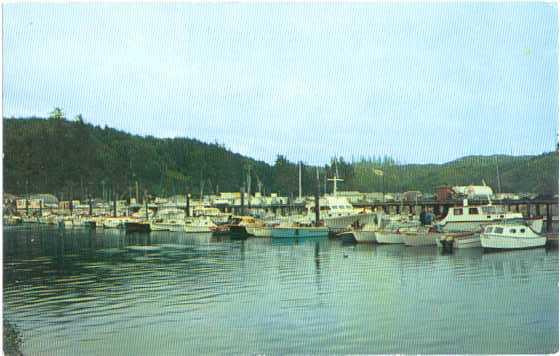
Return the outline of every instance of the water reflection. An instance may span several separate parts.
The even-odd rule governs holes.
[[[187,349],[197,353],[310,353],[473,352],[548,352],[557,347],[558,319],[558,252],[541,249],[484,255],[480,249],[464,249],[445,256],[435,247],[412,248],[396,245],[347,244],[326,238],[296,239],[256,238],[240,241],[206,235],[159,232],[148,234],[126,234],[119,230],[68,230],[28,228],[4,230],[4,311],[24,332],[24,353],[89,354],[176,354]],[[137,340],[132,344],[121,340]],[[487,338],[490,329],[494,338]]]

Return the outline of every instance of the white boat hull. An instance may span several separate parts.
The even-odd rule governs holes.
[[[474,222],[449,222],[442,226],[442,232],[473,232],[480,231],[482,226],[493,223],[493,221],[478,221]]]
[[[471,248],[476,248],[481,247],[480,235],[478,234],[474,234],[471,236],[469,236],[457,238],[453,238],[453,240],[452,247],[456,249]],[[448,237],[444,236],[437,239],[436,242],[439,248],[440,247],[444,247],[441,241],[443,239]]]
[[[371,224],[375,224],[376,213],[366,213],[364,214],[355,214],[343,216],[333,217],[327,217],[323,218],[325,225],[329,228],[333,230],[342,230],[347,228],[353,224],[358,221],[360,225]]]
[[[402,244],[404,243],[403,234],[398,233],[394,232],[389,232],[380,231],[376,232],[376,242],[380,244]]]
[[[246,230],[249,235],[252,235],[256,237],[271,237],[272,235],[272,227],[246,227]]]
[[[183,231],[187,233],[212,233],[212,231],[210,227],[202,226],[185,226]]]
[[[403,239],[406,246],[433,246],[437,245],[437,239],[443,235],[440,233],[407,233],[403,235]]]
[[[352,230],[352,233],[356,242],[361,243],[375,243],[376,241],[376,231],[372,230],[371,231],[365,230]]]
[[[156,223],[152,223],[150,224],[152,231],[165,231],[180,232],[184,231],[185,226],[181,224],[176,224]]]
[[[520,237],[498,236],[490,234],[482,234],[480,237],[482,247],[486,249],[520,249],[537,247],[541,247],[545,246],[546,242],[546,237],[542,236],[534,237]]]

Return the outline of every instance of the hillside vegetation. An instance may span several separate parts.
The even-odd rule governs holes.
[[[195,195],[228,191],[239,191],[250,173],[253,193],[261,185],[263,193],[277,192],[286,195],[296,195],[298,187],[298,165],[279,155],[274,165],[237,154],[218,144],[210,144],[188,138],[167,139],[134,135],[106,127],[94,126],[83,121],[81,117],[70,121],[58,114],[48,118],[4,119],[4,191],[16,194],[48,192],[64,198],[73,197],[78,198],[90,195],[100,197],[112,190],[120,197],[127,197],[137,181],[141,191],[164,196],[189,192]],[[344,182],[339,183],[340,190],[383,191],[391,192],[413,190],[432,192],[440,185],[481,184],[482,180],[497,190],[496,165],[500,172],[502,192],[530,192],[554,194],[558,192],[558,156],[555,151],[536,156],[469,156],[444,164],[398,164],[388,157],[382,158],[363,159],[357,162],[348,162],[341,158],[337,159],[336,168]],[[305,194],[313,194],[317,167],[303,166],[303,189]],[[324,175],[331,177],[335,170],[334,159],[328,164],[319,168],[321,190],[324,191]],[[374,174],[374,169],[383,170],[384,177]]]

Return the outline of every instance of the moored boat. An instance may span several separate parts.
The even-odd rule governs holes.
[[[376,242],[376,233],[378,229],[376,224],[366,224],[360,228],[352,228],[351,233],[356,241],[356,242],[361,243],[372,243]]]
[[[149,222],[131,221],[126,221],[124,224],[125,230],[127,233],[138,232],[149,232],[151,231]]]
[[[436,240],[436,244],[440,247],[446,249],[474,248],[481,246],[480,236],[480,232],[464,232],[460,233],[445,233]]]
[[[211,233],[217,227],[210,218],[200,217],[195,218],[187,218],[183,226],[183,231],[189,233]]]
[[[272,238],[291,238],[296,237],[300,238],[311,237],[328,237],[329,233],[329,228],[324,226],[300,226],[297,224],[292,224],[290,225],[280,225],[272,228],[271,235]]]
[[[22,223],[22,218],[18,216],[13,215],[9,215],[4,221],[5,224],[8,225],[18,225]]]
[[[436,223],[442,232],[468,232],[480,231],[482,225],[483,226],[505,220],[522,220],[523,218],[521,213],[505,211],[502,207],[492,205],[491,203],[483,206],[472,206],[468,205],[468,200],[464,199],[462,207],[458,207],[450,208],[446,216]]]
[[[272,235],[272,231],[273,227],[271,226],[262,226],[258,227],[256,226],[252,226],[250,227],[246,227],[247,233],[256,237],[271,237]]]
[[[547,237],[537,233],[528,226],[520,223],[505,223],[503,224],[493,224],[485,227],[480,236],[481,245],[486,250],[499,250],[524,249],[538,247],[542,247],[546,245]]]
[[[380,230],[375,233],[375,239],[377,243],[382,244],[402,244],[404,243],[403,234],[398,228],[396,231],[388,230]]]
[[[138,220],[130,217],[108,217],[103,219],[101,223],[104,229],[105,228],[110,228],[123,229],[124,227],[125,222],[130,221],[136,221]]]
[[[406,246],[435,246],[438,238],[442,236],[442,233],[436,231],[435,227],[422,227],[414,230],[407,231],[403,233],[403,239]]]
[[[233,217],[228,225],[229,225],[229,234],[232,239],[244,239],[249,237],[250,235],[247,230],[247,227],[258,226],[264,226],[264,224],[253,217],[249,216],[241,216],[237,217]]]

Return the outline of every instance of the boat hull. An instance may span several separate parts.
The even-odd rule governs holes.
[[[248,234],[252,235],[256,237],[271,237],[272,235],[272,227],[247,227],[246,229]]]
[[[452,248],[453,249],[472,248],[476,248],[481,247],[480,237],[480,233],[473,233],[467,234],[464,233],[454,236],[451,234],[445,234],[437,239],[436,242],[439,247],[446,249]]]
[[[248,234],[245,226],[237,226],[233,225],[235,226],[230,226],[229,230],[229,234],[232,239],[245,239],[249,237],[249,234]]]
[[[151,231],[149,223],[131,222],[125,222],[124,226],[127,233],[140,232],[149,232]]]
[[[403,234],[403,238],[405,246],[433,246],[437,245],[437,239],[443,235],[440,233],[416,233],[414,234]]]
[[[393,232],[386,232],[378,231],[376,234],[376,242],[380,244],[403,244],[404,242],[403,235],[399,233]]]
[[[374,231],[362,230],[352,230],[352,234],[357,243],[375,243],[376,241],[376,232]]]
[[[187,233],[212,233],[212,231],[210,227],[206,226],[185,226],[183,229],[178,231],[183,231]],[[170,231],[174,231],[176,230],[172,230]]]
[[[371,224],[376,224],[376,213],[366,213],[364,214],[356,214],[344,216],[334,217],[327,217],[323,219],[325,226],[333,230],[343,230],[347,228],[353,224],[358,221],[360,225]]]
[[[273,238],[291,238],[296,237],[300,238],[311,237],[328,237],[329,233],[329,229],[326,227],[276,227],[272,229],[271,236]]]
[[[547,240],[545,236],[531,237],[518,237],[498,236],[483,234],[480,236],[481,246],[486,250],[502,250],[523,249],[540,247],[544,247],[546,244],[546,240]]]
[[[493,221],[477,221],[475,222],[449,222],[442,226],[440,231],[447,232],[473,232],[480,231],[481,226],[487,225],[493,223]]]

